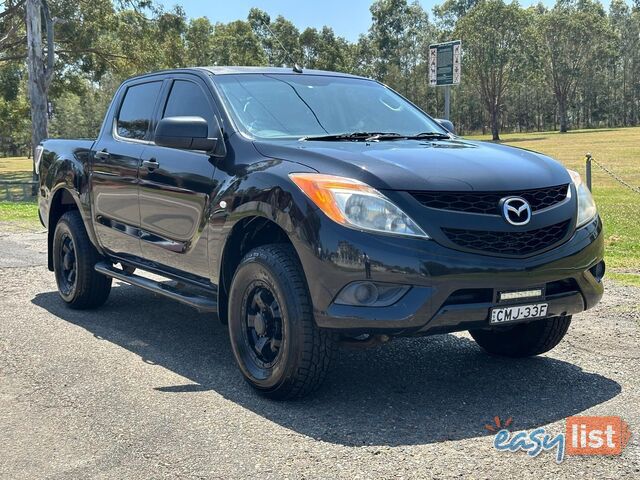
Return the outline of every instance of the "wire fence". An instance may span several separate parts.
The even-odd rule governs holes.
[[[34,195],[33,194],[37,187],[38,182],[32,181],[0,181],[0,200],[13,201],[11,202],[20,201],[25,201],[34,200]]]
[[[608,167],[594,159],[590,153],[587,153],[585,157],[586,167],[586,180],[589,190],[592,190],[592,164],[594,164],[616,181],[628,189],[636,193],[640,194],[640,188],[632,185],[623,179],[617,174]]]

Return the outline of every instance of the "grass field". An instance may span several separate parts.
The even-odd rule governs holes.
[[[32,168],[32,161],[26,157],[7,157],[3,158],[0,158],[0,181],[27,181],[31,180]]]
[[[34,222],[39,224],[37,209],[37,204],[34,202],[16,202],[0,201],[0,221],[11,221]]]
[[[8,157],[4,158],[0,158],[0,200],[21,199],[30,194],[31,186],[13,185],[7,185],[2,182],[27,182],[32,180],[32,160],[25,157]]]
[[[502,142],[512,146],[534,150],[551,156],[559,160],[568,167],[578,171],[584,176],[585,170],[584,157],[586,153],[591,153],[594,159],[607,166],[632,185],[640,187],[640,127],[636,128],[583,130],[561,134],[553,132],[522,134],[506,134],[502,136]],[[609,276],[630,283],[640,285],[640,194],[628,190],[594,165],[593,170],[593,192],[605,224],[606,252]],[[21,157],[0,159],[0,183],[4,179],[10,180],[30,179],[31,169],[31,160]],[[32,203],[8,204],[8,202],[0,202],[0,220],[32,218],[34,222],[38,222],[36,206]],[[476,136],[471,138],[488,141],[489,137]]]

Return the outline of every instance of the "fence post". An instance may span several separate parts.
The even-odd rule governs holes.
[[[585,157],[586,163],[586,183],[589,190],[590,192],[592,189],[592,155],[588,152]]]

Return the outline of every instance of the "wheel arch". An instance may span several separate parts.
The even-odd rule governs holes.
[[[222,323],[227,323],[228,305],[228,297],[232,279],[235,272],[242,259],[250,250],[263,245],[278,243],[292,245],[296,251],[294,243],[285,229],[275,221],[264,216],[258,215],[249,215],[237,221],[233,226],[226,239],[219,265],[218,308],[219,312],[219,318]]]
[[[74,190],[70,189],[65,186],[61,186],[52,194],[48,212],[47,225],[48,229],[47,248],[48,255],[47,264],[49,270],[53,272],[53,240],[57,223],[60,219],[67,211],[78,210],[82,216],[84,225],[90,238],[93,241],[91,229],[87,229],[86,220],[78,194]]]

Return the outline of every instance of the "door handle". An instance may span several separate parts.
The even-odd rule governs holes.
[[[160,165],[155,158],[150,158],[149,160],[145,160],[142,162],[142,166],[147,168],[150,171],[152,171],[158,168],[159,168]]]
[[[97,151],[94,156],[95,159],[98,160],[105,160],[109,158],[110,156],[109,152],[105,149],[101,150],[103,151]]]

